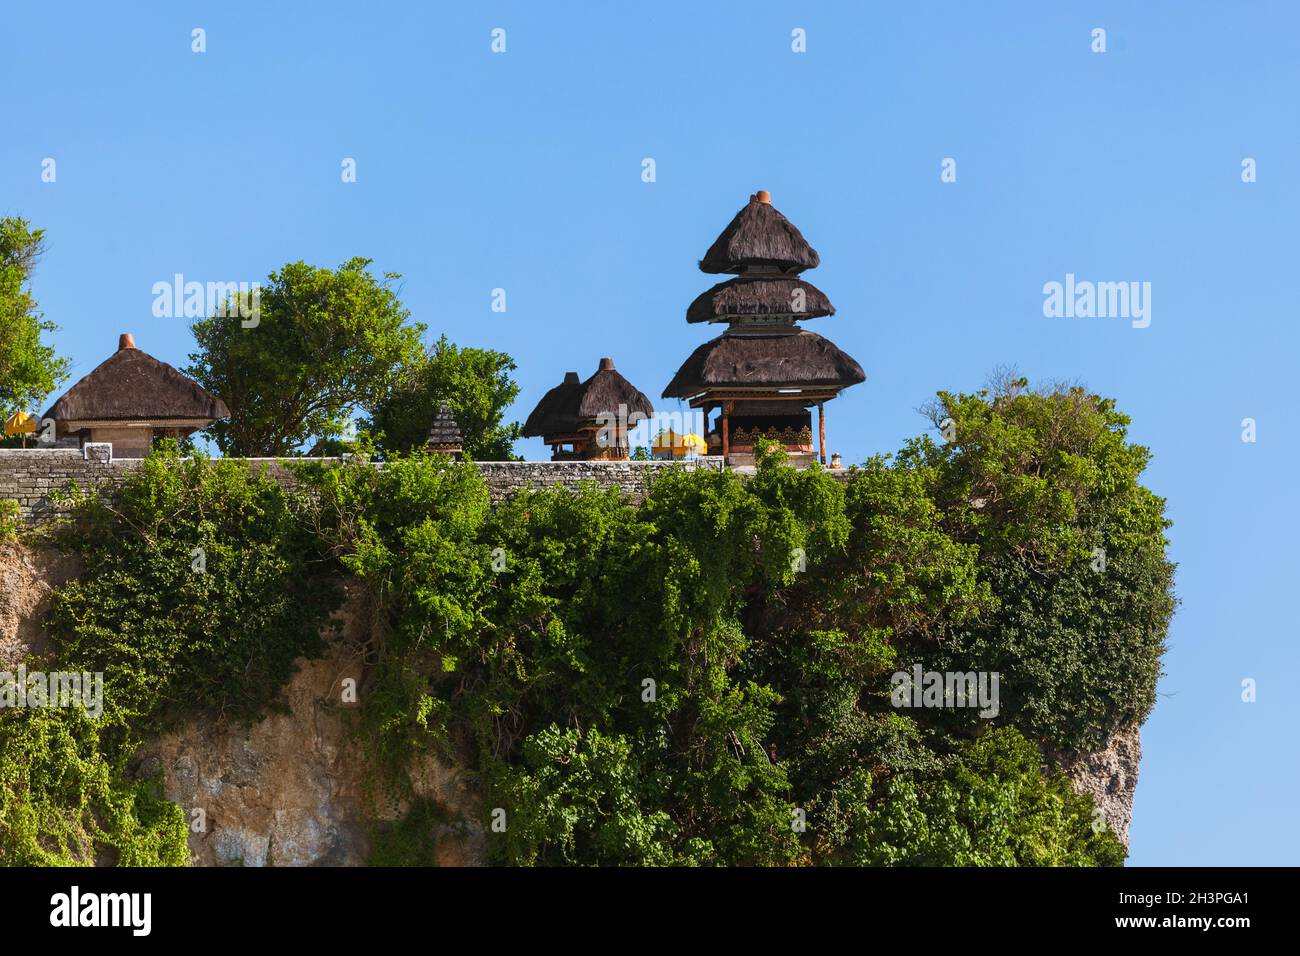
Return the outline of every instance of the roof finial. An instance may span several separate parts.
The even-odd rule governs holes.
[[[122,333],[119,338],[119,344],[118,351],[137,348],[136,347],[132,333]]]
[[[771,203],[771,196],[769,191],[765,190],[758,190],[754,196],[754,200],[760,203],[770,205]]]
[[[613,370],[615,366],[612,357],[602,357],[599,362],[599,370]]]

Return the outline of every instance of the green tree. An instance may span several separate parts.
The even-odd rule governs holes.
[[[406,454],[424,446],[440,402],[450,406],[462,434],[465,455],[474,461],[514,460],[513,442],[521,436],[519,423],[503,423],[503,416],[520,391],[511,374],[517,367],[509,355],[498,351],[456,346],[443,335],[419,361],[406,369],[404,375],[376,405],[369,426],[380,437],[379,446],[383,452]]]
[[[1029,737],[1069,749],[1094,749],[1122,726],[1143,722],[1152,709],[1168,625],[1174,609],[1173,566],[1166,557],[1164,501],[1138,482],[1151,454],[1145,447],[1126,441],[1129,418],[1116,410],[1115,403],[1072,386],[1030,390],[1021,378],[975,394],[941,393],[932,415],[938,424],[947,420],[952,440],[939,445],[927,438],[912,442],[902,456],[903,466],[922,470],[952,539],[978,547],[979,578],[998,596],[997,607],[971,620],[948,619],[936,631],[909,639],[909,663],[921,662],[926,670],[988,670],[1003,673],[1001,721],[1010,722]]]
[[[379,402],[409,365],[419,360],[422,325],[407,323],[409,315],[391,285],[399,276],[388,272],[381,280],[368,273],[369,259],[353,258],[334,270],[294,262],[271,274],[261,292],[255,325],[238,310],[200,320],[192,326],[198,348],[186,373],[227,403],[232,415],[207,429],[225,456],[286,456],[311,438],[333,438],[343,433],[355,412]],[[244,314],[251,304],[242,302]]]
[[[1097,815],[1091,798],[1075,792],[1063,775],[1044,766],[1039,750],[1012,728],[1002,728],[964,745],[938,771],[901,773],[889,776],[877,787],[867,769],[856,770],[836,792],[831,814],[844,813],[851,820],[845,829],[844,862],[862,865],[982,866],[1121,866],[1126,852],[1121,843]]]
[[[34,407],[67,378],[68,360],[56,356],[53,348],[42,342],[42,334],[54,331],[57,326],[43,318],[31,293],[30,278],[43,250],[44,230],[31,230],[27,220],[14,217],[0,218],[0,418],[18,410],[41,411]]]

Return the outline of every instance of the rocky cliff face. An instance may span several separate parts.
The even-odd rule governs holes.
[[[189,840],[192,862],[197,865],[360,865],[369,857],[368,819],[397,820],[406,814],[406,803],[370,806],[364,801],[366,764],[348,730],[342,691],[346,677],[362,684],[362,645],[366,637],[358,595],[350,595],[342,610],[327,654],[319,660],[304,661],[286,689],[287,713],[270,715],[251,727],[194,721],[152,743],[140,756],[141,773],[163,772],[167,797],[183,807],[192,825]],[[10,669],[30,653],[46,650],[46,639],[40,625],[53,589],[78,573],[77,559],[17,545],[0,546],[0,669]],[[429,758],[411,772],[414,795],[431,800],[445,821],[432,836],[429,865],[475,865],[483,862],[485,842],[480,809],[467,773]],[[1118,732],[1105,749],[1090,754],[1052,755],[1078,789],[1093,795],[1112,829],[1127,843],[1141,751],[1138,727]]]
[[[1140,727],[1135,725],[1115,732],[1105,749],[1090,753],[1054,755],[1055,761],[1070,779],[1076,789],[1091,795],[1110,826],[1124,844],[1128,847],[1134,793],[1137,783],[1141,753]]]
[[[349,732],[339,701],[345,677],[361,678],[359,662],[346,643],[338,643],[322,660],[304,661],[287,688],[288,713],[270,715],[253,726],[191,724],[165,736],[141,759],[143,773],[164,772],[166,796],[183,807],[192,824],[189,838],[192,862],[197,865],[301,866],[306,865],[363,865],[369,854],[366,819],[391,820],[401,818],[408,808],[404,801],[367,808],[363,795],[365,762]],[[431,798],[446,817],[458,822],[432,835],[434,848],[428,865],[468,865],[482,862],[483,842],[474,796],[462,772],[429,759],[413,775],[416,796]]]
[[[80,562],[73,556],[60,554],[56,551],[31,549],[15,544],[0,545],[0,670],[10,670],[30,654],[43,654],[47,649],[47,639],[41,626],[53,590],[80,573]]]
[[[191,825],[189,843],[193,865],[361,865],[369,855],[367,819],[399,820],[409,809],[404,801],[368,807],[362,803],[366,765],[349,731],[342,692],[344,677],[361,682],[361,631],[356,596],[349,597],[339,616],[339,633],[332,635],[329,652],[321,659],[303,662],[286,689],[287,713],[270,715],[250,727],[218,722],[192,722],[161,738],[143,750],[138,763],[142,775],[163,771],[166,796],[184,808]],[[30,653],[44,650],[47,642],[40,625],[53,588],[77,574],[76,559],[10,544],[0,548],[0,669],[9,669]],[[429,865],[474,865],[483,862],[484,840],[475,796],[464,772],[429,758],[413,769],[414,795],[431,800],[446,820],[432,836]]]

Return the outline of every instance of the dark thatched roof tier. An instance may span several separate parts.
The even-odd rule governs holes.
[[[559,427],[559,423],[566,422],[572,425],[575,420],[574,410],[580,401],[583,386],[575,372],[566,372],[563,382],[548,391],[529,415],[523,426],[521,433],[524,437],[535,437],[547,434],[557,434],[569,429]]]
[[[598,370],[584,382],[579,382],[576,372],[567,372],[563,382],[546,393],[525,422],[522,432],[523,437],[571,434],[584,425],[591,425],[601,414],[618,415],[621,405],[626,407],[629,422],[652,416],[653,407],[649,399],[615,369],[612,358],[601,358]]]
[[[828,340],[812,332],[800,330],[781,334],[725,334],[700,346],[686,361],[663,392],[664,398],[689,398],[708,390],[730,387],[750,388],[845,387],[865,381],[865,375],[859,363]]]
[[[786,273],[795,273],[818,266],[820,260],[818,254],[808,243],[797,228],[771,205],[765,190],[750,198],[749,203],[741,209],[708,250],[698,266],[706,273],[738,273],[750,267],[761,266],[775,267]]]
[[[460,446],[463,440],[459,427],[449,406],[445,403],[441,403],[436,414],[427,438],[427,445]]]
[[[716,285],[696,298],[687,309],[687,319],[690,323],[724,321],[733,316],[768,316],[793,315],[797,318],[811,318],[833,315],[836,311],[826,295],[806,280],[790,277],[753,277],[741,276]],[[801,305],[803,309],[796,313],[795,308]],[[803,302],[799,302],[800,290]]]
[[[225,403],[173,367],[136,348],[130,335],[122,335],[120,349],[79,381],[54,403],[44,416],[59,421],[93,421],[118,420],[151,421],[206,419],[215,420],[228,417],[231,413]]]

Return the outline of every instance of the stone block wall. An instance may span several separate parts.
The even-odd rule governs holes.
[[[559,485],[575,490],[582,482],[593,482],[601,488],[619,487],[635,500],[644,498],[657,473],[675,464],[691,469],[719,468],[720,464],[705,460],[697,462],[637,461],[488,462],[477,463],[484,476],[494,503],[521,489],[551,487]]]
[[[140,459],[116,459],[108,463],[84,460],[81,449],[54,448],[50,449],[0,449],[0,499],[15,499],[26,523],[37,523],[54,512],[49,493],[75,483],[84,488],[112,489],[141,465]],[[637,501],[644,497],[656,474],[674,463],[659,461],[549,461],[541,462],[486,462],[477,464],[487,483],[494,504],[522,488],[540,488],[561,485],[573,489],[583,482],[594,482],[601,488],[619,487]],[[266,467],[270,476],[286,484],[294,478],[284,459],[244,459],[251,468]],[[719,462],[704,460],[679,464],[687,468],[720,468]]]
[[[0,449],[0,499],[12,499],[18,501],[22,516],[28,521],[38,521],[52,512],[50,491],[67,488],[74,482],[84,488],[110,488],[120,483],[141,464],[139,460],[121,459],[106,463],[83,459],[83,452],[78,448],[53,448],[49,449]]]

